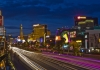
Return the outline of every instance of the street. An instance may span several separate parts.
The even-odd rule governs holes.
[[[16,69],[17,70],[31,70],[29,67],[20,60],[17,54],[13,53],[11,57],[12,57],[12,61]]]
[[[33,65],[35,65],[39,68],[41,69],[39,70],[99,70],[100,68],[99,63],[100,65],[100,61],[95,59],[92,59],[84,57],[73,56],[64,54],[60,54],[60,55],[57,53],[46,52],[38,53],[28,51],[21,49],[15,48],[14,46],[14,50],[15,50],[19,53],[20,51],[20,54],[25,55],[22,57],[26,59],[27,57],[29,62],[30,61]],[[19,61],[19,56],[15,55],[18,53],[15,54],[14,52],[13,61],[14,63],[16,68],[18,69],[16,70],[22,70],[20,69],[28,70],[29,68],[24,64],[22,63],[24,62],[19,62],[20,60]]]

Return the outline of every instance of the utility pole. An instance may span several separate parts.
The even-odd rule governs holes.
[[[4,37],[4,55],[6,50],[5,48],[6,46],[5,42],[6,44],[5,40],[6,42],[6,31],[4,26],[3,25],[3,29]]]

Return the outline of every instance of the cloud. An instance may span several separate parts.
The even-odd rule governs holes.
[[[11,26],[5,26],[6,29],[19,29],[21,28],[17,26],[13,26],[9,25]],[[26,29],[29,30],[27,29],[31,30],[31,28],[29,27],[23,27],[23,29]]]
[[[31,6],[29,7],[25,7],[11,8],[3,9],[3,13],[6,19],[7,18],[11,18],[14,17],[12,18],[21,16],[23,17],[25,16],[28,17],[36,17],[40,15],[48,15],[46,14],[50,13],[49,8],[45,7],[39,7]],[[6,11],[7,11],[7,12],[6,13]]]
[[[83,0],[84,1],[66,0],[0,0],[0,8],[2,11],[4,18],[5,27],[8,29],[9,32],[11,29],[17,30],[16,29],[18,30],[20,26],[21,22],[23,24],[23,28],[31,32],[32,28],[32,25],[35,23],[39,23],[44,24],[44,23],[48,25],[50,29],[52,29],[53,32],[53,28],[54,28],[55,31],[57,29],[55,28],[61,27],[66,25],[70,26],[74,24],[74,20],[73,17],[78,15],[93,16],[94,16],[95,13],[99,18],[100,16],[100,1],[88,0],[89,1]],[[55,27],[52,27],[53,24]],[[99,17],[98,15],[99,13]],[[27,33],[26,31],[25,33]]]
[[[98,0],[64,0],[66,4],[67,3],[68,3],[81,4],[88,4],[86,5],[93,4],[100,4],[100,1]]]
[[[14,26],[5,26],[6,30],[6,34],[13,34],[11,35],[16,36],[17,34],[17,37],[20,33],[20,27]],[[23,27],[23,32],[25,35],[30,33],[31,31],[32,33],[32,29],[28,27]]]
[[[66,18],[71,17],[75,15],[80,14],[80,15],[83,14],[83,15],[97,13],[95,12],[100,12],[100,4],[94,4],[88,5],[90,4],[86,5],[88,4],[81,4],[71,3],[72,0],[68,2],[70,3],[63,1],[65,0],[28,0],[30,1],[24,0],[21,1],[19,0],[14,1],[16,0],[12,1],[13,2],[9,1],[3,2],[3,4],[8,4],[6,5],[3,7],[2,6],[3,13],[5,17],[5,19],[8,18],[6,19],[10,18],[10,19],[15,17],[15,19],[19,19],[17,18],[21,19],[18,17],[22,17],[21,20],[25,18],[23,17],[32,18],[38,18],[42,16],[48,18],[46,17],[51,18],[61,18],[59,19],[64,18]]]
[[[19,32],[7,32],[6,35],[9,35],[10,34],[14,36],[19,35]]]
[[[49,5],[60,4],[64,2],[64,0],[43,0],[44,4]]]

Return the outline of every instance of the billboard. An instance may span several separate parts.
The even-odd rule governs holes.
[[[63,31],[61,35],[65,40],[65,43],[68,43],[69,41],[69,32],[67,31]]]
[[[0,16],[0,26],[3,26],[3,16]]]
[[[70,38],[75,38],[76,36],[76,31],[71,31],[70,34]]]
[[[61,36],[56,36],[55,40],[57,41],[61,40]]]

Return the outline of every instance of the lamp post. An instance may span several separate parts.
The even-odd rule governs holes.
[[[8,40],[7,40],[9,43],[10,45],[10,40],[12,35],[8,35]]]
[[[44,35],[44,46],[45,46],[46,34],[45,32]]]
[[[4,55],[6,52],[6,30],[4,28]]]

